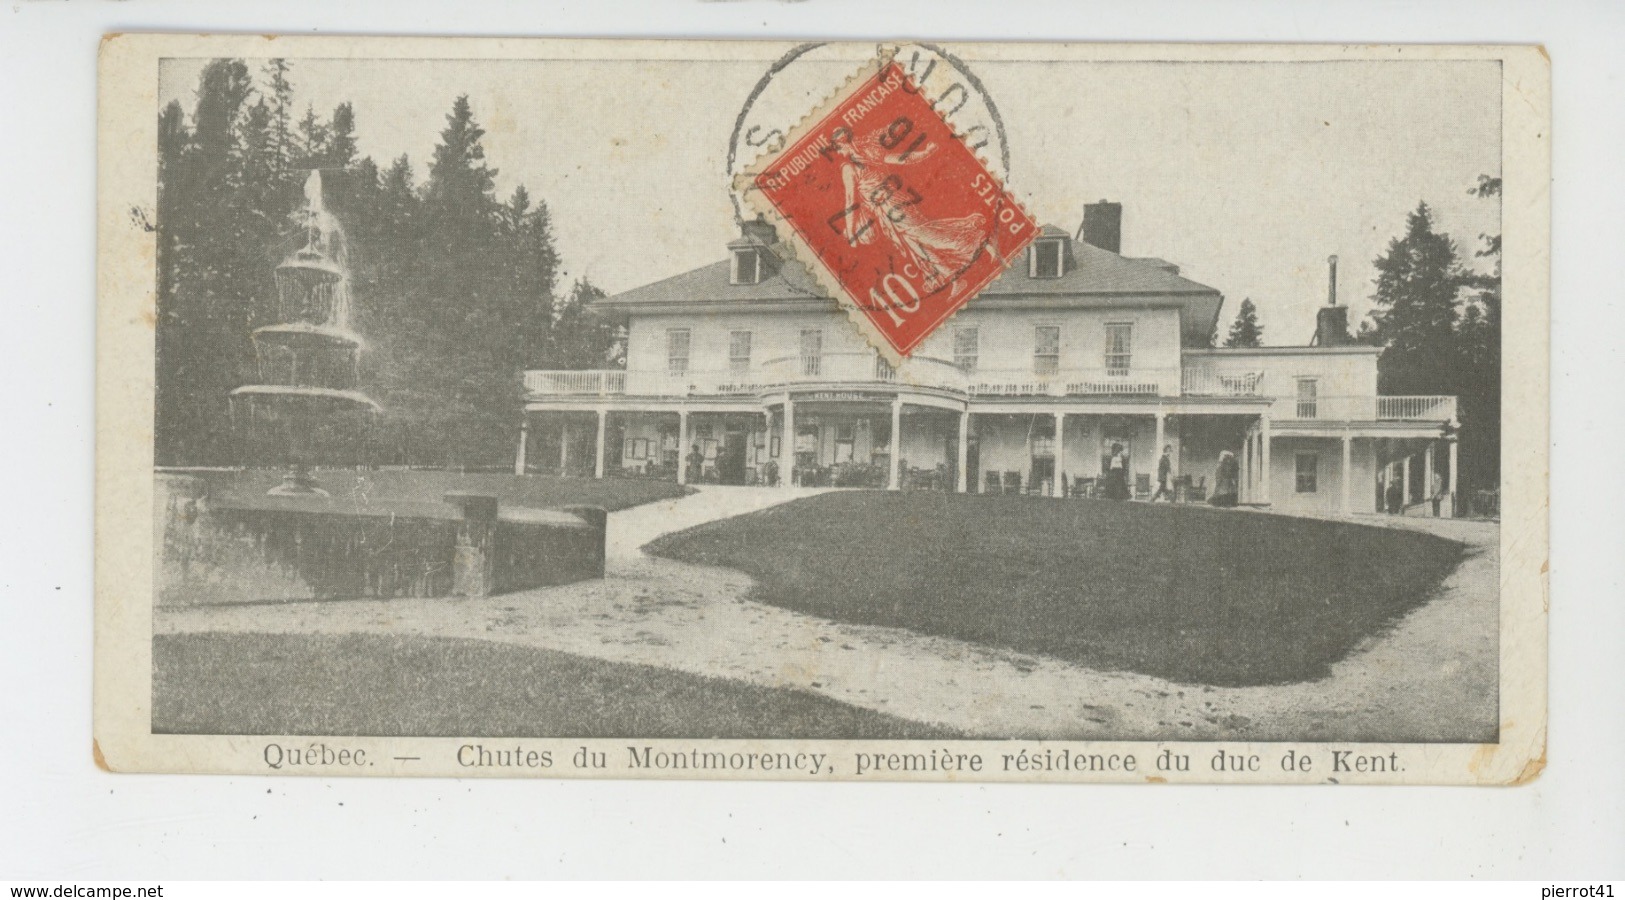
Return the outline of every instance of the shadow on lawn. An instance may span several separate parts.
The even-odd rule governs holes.
[[[200,734],[535,737],[940,739],[958,736],[949,730],[873,712],[799,690],[770,688],[647,666],[608,662],[556,651],[449,638],[205,633],[154,637],[153,733]]]
[[[731,567],[753,576],[755,600],[835,620],[900,628],[1057,657],[1099,669],[1132,671],[1181,682],[1227,686],[1294,683],[1326,676],[1332,664],[1427,600],[1462,557],[1462,545],[1425,534],[1353,524],[1188,507],[997,496],[840,491],[663,536],[646,547],[648,553],[693,563]]]

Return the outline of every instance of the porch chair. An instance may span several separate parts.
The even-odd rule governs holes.
[[[1134,491],[1134,498],[1137,500],[1145,500],[1150,498],[1152,492],[1151,483],[1151,475],[1144,473],[1137,473],[1135,476]]]
[[[995,494],[1002,493],[1001,479],[999,471],[989,470],[985,474],[985,493],[990,494]]]
[[[1076,477],[1072,482],[1069,497],[1076,498],[1092,498],[1094,495],[1096,479],[1089,477]]]
[[[1020,494],[1022,491],[1022,482],[1023,478],[1020,472],[1008,470],[1004,472],[1003,479],[1004,492],[1008,494]]]

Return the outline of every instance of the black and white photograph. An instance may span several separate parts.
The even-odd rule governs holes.
[[[1533,48],[1230,48],[928,43],[521,42],[440,57],[385,42],[120,36],[103,52],[103,112],[151,145],[103,146],[103,386],[101,469],[98,747],[113,770],[595,777],[1518,783],[1544,765],[1544,443],[1502,429],[1508,405],[1545,399],[1545,234],[1508,221],[1507,209],[1544,190],[1545,108],[1505,100],[1548,70]],[[887,345],[861,317],[914,329],[908,345]],[[1526,276],[1503,283],[1503,239]]]

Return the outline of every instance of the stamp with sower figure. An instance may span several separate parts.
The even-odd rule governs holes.
[[[785,223],[788,240],[821,285],[847,309],[851,319],[889,363],[897,364],[1014,261],[1039,232],[1036,224],[897,61],[884,53],[855,76],[850,87],[808,116],[789,136],[782,151],[765,158],[746,173],[751,205]]]

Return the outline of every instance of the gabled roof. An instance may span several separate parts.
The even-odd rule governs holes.
[[[1066,272],[1059,278],[1030,278],[1025,265],[1018,262],[999,276],[970,302],[974,304],[1029,299],[1082,307],[1135,306],[1150,298],[1176,300],[1186,308],[1185,328],[1204,337],[1217,318],[1222,298],[1218,290],[1176,275],[1173,266],[1161,260],[1129,258],[1068,237],[1071,257]],[[782,261],[770,275],[757,284],[730,284],[730,262],[724,260],[595,301],[594,306],[608,312],[622,313],[631,309],[681,308],[687,305],[829,300],[805,269],[782,243],[767,248]],[[1066,236],[1058,229],[1047,225],[1044,236]]]

